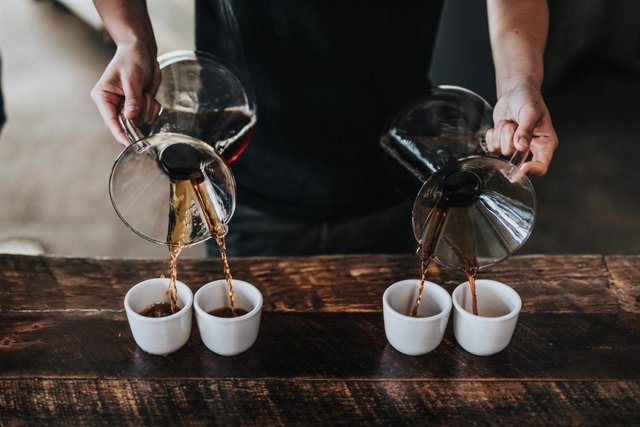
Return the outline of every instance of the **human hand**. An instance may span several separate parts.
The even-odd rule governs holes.
[[[122,109],[126,118],[137,123],[150,123],[159,111],[160,106],[154,98],[161,81],[161,73],[156,59],[154,50],[137,44],[119,45],[112,60],[99,80],[91,91],[91,97],[96,104],[105,123],[118,143],[128,147],[130,143],[117,117]]]
[[[487,131],[486,138],[487,148],[492,152],[500,152],[506,156],[510,156],[517,150],[523,152],[530,149],[533,156],[531,160],[523,164],[521,170],[526,174],[542,176],[547,173],[554,152],[558,145],[558,139],[552,124],[550,116],[539,89],[533,85],[519,84],[501,95],[494,109],[493,116],[495,127]]]

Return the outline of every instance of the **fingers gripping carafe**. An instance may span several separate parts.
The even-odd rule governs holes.
[[[147,124],[137,124],[121,116],[120,120],[131,143],[118,157],[112,169],[109,188],[112,202],[117,213],[129,228],[146,239],[161,244],[187,246],[203,241],[212,236],[223,236],[235,208],[236,188],[234,178],[229,166],[246,148],[251,137],[256,120],[255,104],[250,89],[229,66],[209,55],[200,52],[176,51],[158,57],[162,80],[155,99],[153,120]]]

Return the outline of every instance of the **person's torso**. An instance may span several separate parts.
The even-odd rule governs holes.
[[[197,4],[196,37],[197,47],[229,61],[245,74],[255,94],[258,107],[258,122],[254,139],[245,153],[233,166],[242,202],[285,215],[303,215],[321,218],[352,215],[378,206],[383,207],[395,199],[392,184],[385,178],[378,138],[390,116],[406,103],[416,98],[428,88],[428,69],[441,8],[440,1],[393,1],[199,0]]]

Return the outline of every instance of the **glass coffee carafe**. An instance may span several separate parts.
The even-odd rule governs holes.
[[[215,234],[224,235],[235,208],[235,181],[228,164],[236,160],[246,148],[251,138],[256,121],[256,109],[251,91],[230,66],[205,53],[188,51],[175,51],[158,57],[162,78],[156,97],[159,107],[151,123],[139,125],[120,116],[121,123],[131,143],[118,157],[112,169],[109,187],[112,204],[122,221],[133,231],[146,239],[159,244],[187,246],[203,241]]]
[[[425,97],[407,107],[396,115],[380,141],[383,150],[404,175],[403,182],[416,193],[412,216],[414,234],[418,243],[418,253],[423,258],[434,258],[441,264],[456,269],[483,268],[504,260],[522,246],[530,235],[535,222],[536,198],[530,179],[518,169],[529,154],[517,152],[510,160],[488,153],[484,139],[487,130],[492,127],[492,109],[486,101],[471,91],[453,86],[439,86],[433,88]]]

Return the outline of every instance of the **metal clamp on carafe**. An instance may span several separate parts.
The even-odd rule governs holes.
[[[536,198],[532,183],[519,169],[529,154],[517,152],[509,161],[489,153],[484,142],[486,131],[493,127],[491,106],[483,99],[469,90],[452,86],[440,86],[434,88],[423,98],[398,113],[380,142],[383,149],[396,166],[404,175],[403,182],[416,193],[412,216],[414,234],[418,243],[418,253],[423,258],[434,258],[442,265],[458,269],[482,268],[504,260],[520,248],[531,234],[535,222]]]
[[[206,53],[187,51],[176,51],[158,57],[162,80],[156,96],[156,113],[150,124],[138,125],[120,115],[122,126],[131,143],[117,158],[111,172],[109,188],[112,203],[118,215],[131,230],[148,240],[159,244],[187,246],[203,241],[214,235],[223,236],[235,208],[236,187],[234,178],[228,164],[236,160],[249,143],[256,120],[255,104],[251,92],[230,67]]]

